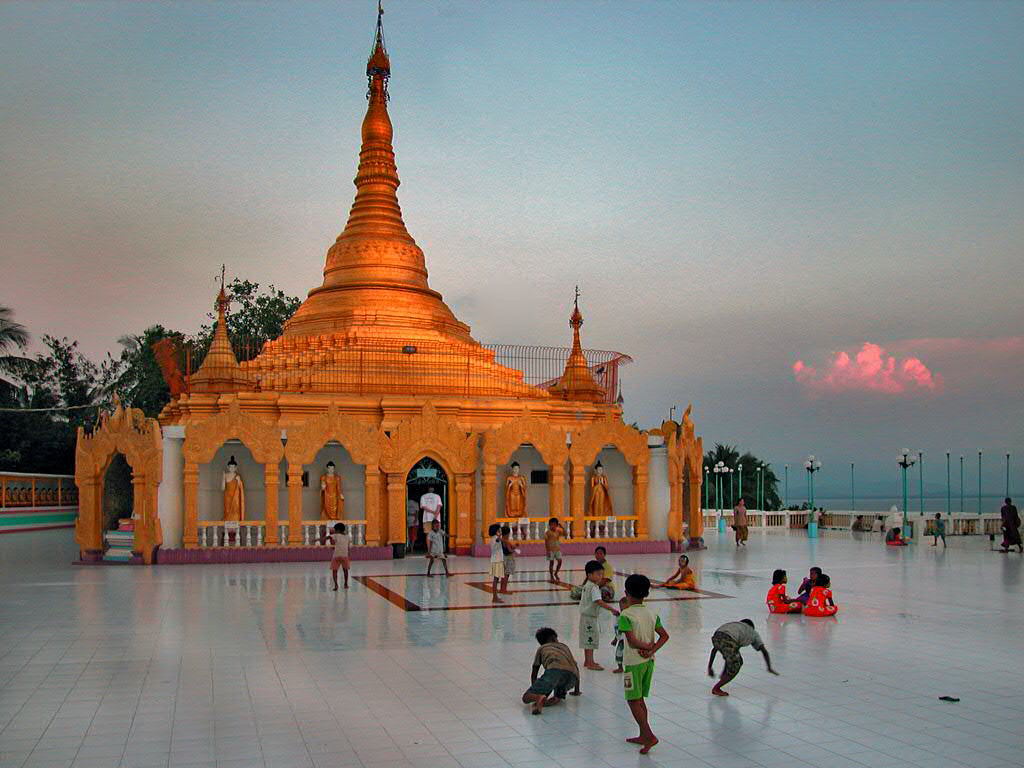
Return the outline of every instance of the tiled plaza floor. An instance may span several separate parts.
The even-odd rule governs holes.
[[[0,767],[220,766],[370,768],[451,768],[661,766],[736,768],[885,768],[889,766],[1020,766],[1024,761],[1024,556],[990,553],[987,539],[952,540],[948,552],[924,546],[887,550],[876,537],[753,534],[746,551],[710,535],[708,550],[691,556],[702,587],[715,594],[654,603],[672,637],[659,655],[650,707],[660,745],[644,758],[623,740],[635,733],[616,675],[584,672],[583,696],[533,718],[519,701],[529,679],[536,627],[551,624],[573,648],[578,644],[576,608],[542,582],[542,559],[523,559],[513,606],[491,611],[483,585],[486,561],[455,557],[452,577],[423,578],[424,560],[354,563],[352,589],[333,594],[325,564],[132,567],[74,567],[72,535],[67,530],[0,536]],[[768,676],[759,655],[751,651],[728,700],[710,696],[705,671],[711,633],[720,622],[753,617],[782,676]],[[810,564],[829,572],[841,611],[837,620],[767,616],[764,601],[772,568],[788,568],[793,589]],[[671,573],[674,556],[614,557],[619,572]],[[611,669],[611,646],[598,655]],[[939,701],[944,694],[961,697],[960,704]],[[573,558],[566,566],[581,569],[583,558]]]

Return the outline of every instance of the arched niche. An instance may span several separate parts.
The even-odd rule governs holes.
[[[138,409],[125,409],[116,398],[113,413],[102,413],[94,430],[88,434],[82,427],[77,432],[75,480],[79,493],[79,514],[75,526],[75,534],[83,560],[97,560],[102,558],[104,549],[103,484],[109,465],[117,454],[122,454],[132,473],[132,512],[136,520],[133,550],[147,564],[152,562],[154,551],[163,542],[157,510],[157,491],[162,478],[162,452],[160,427],[156,420],[148,418]]]

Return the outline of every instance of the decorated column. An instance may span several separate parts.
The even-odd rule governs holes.
[[[556,517],[561,518],[564,513],[564,501],[565,473],[564,466],[552,465],[550,469],[549,496],[549,517]]]
[[[381,541],[381,472],[378,466],[366,466],[364,468],[364,503],[366,523],[365,537],[367,546],[379,546]]]
[[[288,511],[289,529],[287,545],[292,546],[300,546],[302,542],[302,465],[295,467],[289,464],[287,472]]]
[[[102,508],[101,483],[93,475],[87,479],[83,480],[76,479],[79,491],[79,515],[75,523],[77,541],[79,545],[82,560],[102,559],[103,551]]]
[[[648,512],[647,499],[648,469],[646,463],[633,467],[634,514],[637,518],[636,539],[648,539]]]
[[[406,491],[406,479],[404,475],[399,473],[387,473],[387,495],[388,505],[386,539],[389,544],[405,544],[407,535],[405,495]]]
[[[278,503],[279,469],[278,464],[264,464],[265,498],[265,522],[264,543],[268,546],[275,546],[279,544],[278,527]]]
[[[585,468],[573,462],[571,466],[570,499],[570,517],[573,522],[572,533],[574,537],[582,537],[584,530],[584,502]]]
[[[472,522],[470,518],[470,493],[472,486],[472,473],[457,473],[455,484],[455,506],[449,510],[449,520],[456,520],[455,531],[455,554],[468,554],[470,550],[473,540]]]
[[[198,547],[198,501],[199,479],[199,467],[197,463],[186,459],[184,470],[184,510],[185,514],[183,538],[183,545],[186,549]]]
[[[482,479],[482,501],[481,542],[489,527],[496,520],[496,465],[490,462],[484,464]]]

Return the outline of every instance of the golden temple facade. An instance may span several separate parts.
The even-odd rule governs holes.
[[[80,434],[76,475],[84,500],[77,533],[84,559],[96,559],[103,552],[102,479],[114,453],[121,452],[135,469],[131,456],[118,445],[162,446],[159,462],[147,453],[147,470],[137,469],[136,550],[145,563],[168,558],[154,553],[243,547],[264,550],[311,547],[327,523],[312,506],[321,462],[344,464],[341,482],[351,497],[343,506],[357,532],[356,543],[369,549],[413,545],[413,505],[426,487],[440,491],[443,521],[452,549],[466,554],[483,543],[488,526],[502,517],[500,496],[510,460],[531,462],[528,516],[515,521],[518,538],[530,543],[539,536],[538,525],[552,515],[565,520],[573,537],[629,544],[650,542],[649,498],[657,499],[661,541],[675,545],[700,538],[701,445],[690,422],[643,432],[623,423],[621,405],[598,382],[582,348],[579,297],[571,312],[572,344],[562,375],[544,387],[525,381],[523,371],[496,361],[495,351],[480,345],[429,284],[424,254],[406,228],[397,196],[399,183],[388,104],[391,66],[378,13],[376,36],[367,64],[368,106],[362,124],[355,196],[346,225],[327,252],[322,284],[312,289],[277,339],[267,342],[254,358],[239,362],[232,351],[225,324],[228,299],[222,289],[216,303],[218,318],[211,348],[202,364],[154,422],[135,412],[121,412],[103,422],[120,430],[114,437]],[[250,519],[228,520],[219,512],[217,472],[236,457]],[[602,456],[618,500],[615,514],[590,515],[588,487]],[[652,448],[665,453],[670,475],[653,497],[648,482]]]

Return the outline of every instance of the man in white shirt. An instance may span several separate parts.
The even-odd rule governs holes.
[[[407,506],[408,547],[411,549],[415,544],[418,538],[419,516],[419,505],[414,499],[407,499]]]
[[[422,514],[422,519],[424,531],[429,531],[434,520],[441,521],[442,498],[436,493],[433,486],[428,487],[428,492],[421,497],[419,503]]]

